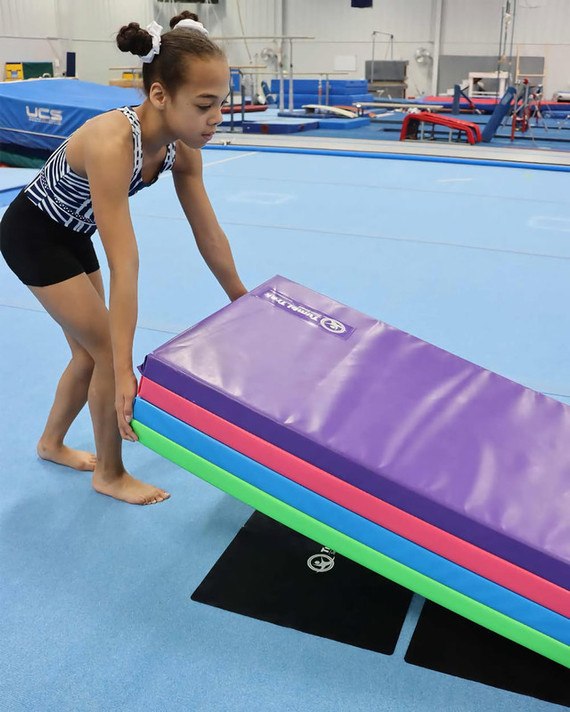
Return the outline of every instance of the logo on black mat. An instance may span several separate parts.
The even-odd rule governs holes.
[[[334,567],[335,561],[335,552],[327,547],[323,547],[320,553],[310,556],[307,561],[308,568],[317,573],[324,573],[329,571]]]

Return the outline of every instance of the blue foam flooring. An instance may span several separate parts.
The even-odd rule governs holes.
[[[24,186],[35,177],[37,171],[34,169],[10,168],[0,168],[0,209],[5,208],[17,195]]]
[[[10,190],[15,188],[24,186],[36,176],[37,170],[33,169],[19,168],[13,167],[15,168],[0,168],[0,191]]]
[[[205,180],[214,208],[229,238],[246,284],[257,285],[272,274],[281,273],[384,321],[540,391],[555,395],[570,394],[568,370],[570,316],[566,306],[570,296],[568,269],[570,222],[567,207],[570,174],[507,168],[374,159],[262,153],[212,149],[204,152]],[[131,200],[131,210],[141,249],[140,324],[176,334],[224,303],[224,296],[202,263],[174,192],[169,176]],[[0,262],[0,303],[37,308],[35,300]],[[168,249],[158,249],[157,234],[163,234],[167,223]],[[163,309],[164,294],[173,294],[168,310]],[[105,257],[96,239],[102,265]],[[196,300],[196,288],[202,296],[201,303]]]
[[[204,153],[206,184],[220,220],[232,242],[235,255],[249,284],[258,284],[270,274],[281,273],[411,333],[538,390],[552,394],[570,394],[570,379],[567,375],[569,314],[565,304],[570,296],[570,284],[567,278],[570,222],[566,210],[570,175],[518,169],[369,159],[338,159],[326,157],[211,150]],[[151,210],[136,196],[132,209],[142,240],[151,242],[165,217],[177,218],[170,223],[171,250],[153,258],[152,274],[159,263],[161,276],[144,304],[145,324],[178,332],[193,322],[185,316],[192,307],[192,284],[187,281],[187,264],[196,264],[198,257],[176,199],[166,180],[159,185],[158,208]],[[181,301],[166,316],[158,314],[154,305],[174,273]],[[145,255],[151,248],[141,249],[142,270],[147,270]]]
[[[190,596],[252,512],[249,508],[138,445],[124,445],[128,470],[171,491],[171,499],[158,506],[137,509],[93,493],[88,476],[37,459],[34,448],[52,399],[56,382],[68,359],[67,346],[58,328],[0,261],[0,330],[3,335],[0,424],[0,670],[0,699],[7,712],[35,710],[150,712],[228,712],[295,712],[373,709],[377,712],[480,712],[554,712],[562,707],[405,664],[403,658],[423,601],[415,597],[394,655],[383,656],[191,602]],[[205,182],[246,285],[252,286],[280,273],[570,404],[567,251],[568,182],[567,174],[439,164],[213,150],[204,150]],[[167,339],[225,304],[227,299],[201,260],[167,177],[133,199],[131,207],[141,253],[140,305],[134,352],[135,363]],[[69,443],[86,450],[94,446],[86,409],[72,426]]]

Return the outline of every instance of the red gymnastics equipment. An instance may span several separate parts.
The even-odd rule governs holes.
[[[400,136],[400,140],[410,139],[414,140],[418,140],[418,132],[423,138],[423,128],[420,132],[420,128],[422,124],[431,124],[435,130],[435,125],[440,125],[450,129],[450,136],[452,131],[458,131],[460,135],[464,133],[469,144],[474,144],[481,141],[481,135],[479,127],[477,124],[460,119],[443,116],[426,112],[417,112],[419,113],[409,114],[404,118]]]

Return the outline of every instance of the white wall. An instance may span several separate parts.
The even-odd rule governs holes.
[[[517,0],[514,24],[514,37],[513,54],[516,58],[517,47],[521,56],[545,56],[544,96],[549,99],[558,89],[570,89],[570,39],[568,31],[570,24],[570,0]],[[501,9],[505,4],[504,0],[445,0],[445,18],[442,40],[442,53],[472,55],[498,55],[501,17]]]
[[[131,62],[130,55],[121,54],[115,47],[114,36],[120,25],[135,20],[144,26],[154,17],[166,27],[171,16],[183,9],[196,10],[214,37],[238,37],[221,41],[233,65],[261,64],[260,52],[265,48],[280,49],[278,40],[242,38],[285,34],[315,37],[309,41],[297,40],[293,46],[294,74],[329,72],[353,59],[356,67],[346,78],[363,78],[364,62],[372,57],[372,29],[394,34],[394,59],[408,59],[408,95],[431,92],[431,67],[419,66],[414,59],[415,51],[422,46],[434,52],[436,0],[374,0],[371,9],[350,8],[350,0],[221,0],[217,5],[149,0],[100,0],[88,2],[76,0],[0,0],[0,68],[7,60],[57,60],[63,68],[66,50],[76,51],[79,77],[104,84],[116,74],[109,71],[111,66],[128,66]],[[521,54],[546,56],[545,96],[550,96],[556,89],[570,89],[570,43],[567,36],[570,23],[570,0],[517,0],[514,40]],[[443,0],[441,53],[498,56],[501,9],[507,0]],[[380,35],[376,38],[375,59],[390,57],[388,38]],[[275,71],[274,62],[268,69]]]
[[[372,9],[351,8],[350,0],[288,0],[286,4],[286,34],[315,36],[315,40],[310,42],[299,42],[294,45],[294,72],[319,72],[332,71],[335,66],[342,66],[342,57],[353,57],[357,68],[346,78],[364,78],[365,61],[372,59],[372,30],[394,35],[393,58],[409,60],[408,71],[409,94],[417,94],[430,88],[430,74],[412,59],[416,50],[421,47],[432,49],[431,41],[433,37],[433,0],[375,0]],[[391,52],[388,36],[376,35],[374,53],[375,59],[389,59]]]
[[[394,37],[394,58],[408,60],[408,93],[412,95],[431,91],[431,68],[418,65],[414,58],[415,51],[422,46],[434,52],[436,0],[373,0],[373,7],[369,9],[350,8],[350,0],[286,0],[286,33],[315,35],[316,39],[311,45],[300,42],[295,45],[295,67],[297,71],[323,71],[323,67],[331,69],[338,55],[356,55],[357,72],[353,76],[363,77],[365,59],[371,59],[371,33],[373,29],[392,33]],[[521,56],[544,56],[546,61],[545,96],[549,98],[557,89],[570,89],[570,0],[516,0],[513,53],[516,57],[517,46]],[[441,54],[450,54],[498,56],[502,11],[506,0],[443,0],[441,35]],[[379,36],[375,51],[376,58],[386,58],[388,49],[387,38]]]
[[[110,76],[109,66],[125,63],[125,55],[121,54],[116,47],[114,37],[121,25],[131,21],[138,21],[145,24],[152,20],[152,0],[98,0],[94,2],[81,2],[73,0],[0,0],[0,66],[2,70],[6,61],[53,61],[59,73],[64,72],[66,51],[77,52],[77,70],[80,77],[85,80],[107,83]]]
[[[4,79],[4,63],[15,61],[53,61],[59,54],[58,40],[47,41],[46,37],[58,37],[58,31],[56,16],[56,0],[44,0],[39,12],[33,0],[22,0],[18,2],[0,2],[0,68]]]

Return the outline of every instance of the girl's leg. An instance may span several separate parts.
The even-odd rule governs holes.
[[[29,287],[47,311],[71,338],[75,339],[92,358],[94,364],[88,392],[88,400],[95,437],[97,460],[92,479],[93,488],[102,493],[135,504],[147,504],[165,500],[169,495],[163,490],[141,482],[130,476],[124,469],[121,453],[122,442],[118,429],[114,401],[114,374],[108,312],[98,291],[85,273],[62,282],[45,287]]]
[[[64,331],[72,353],[71,359],[60,379],[56,392],[53,405],[51,409],[43,432],[37,446],[38,455],[42,458],[48,460],[83,471],[93,471],[96,463],[96,458],[93,453],[77,450],[67,447],[64,443],[64,439],[72,423],[87,402],[89,387],[95,362],[84,348]]]
[[[93,471],[97,459],[93,453],[71,449],[64,444],[64,439],[70,426],[87,401],[89,388],[94,366],[94,362],[90,355],[76,340],[63,330],[71,350],[72,357],[59,382],[52,407],[43,433],[37,445],[38,456],[79,470]],[[100,269],[87,276],[104,302],[104,289]]]

